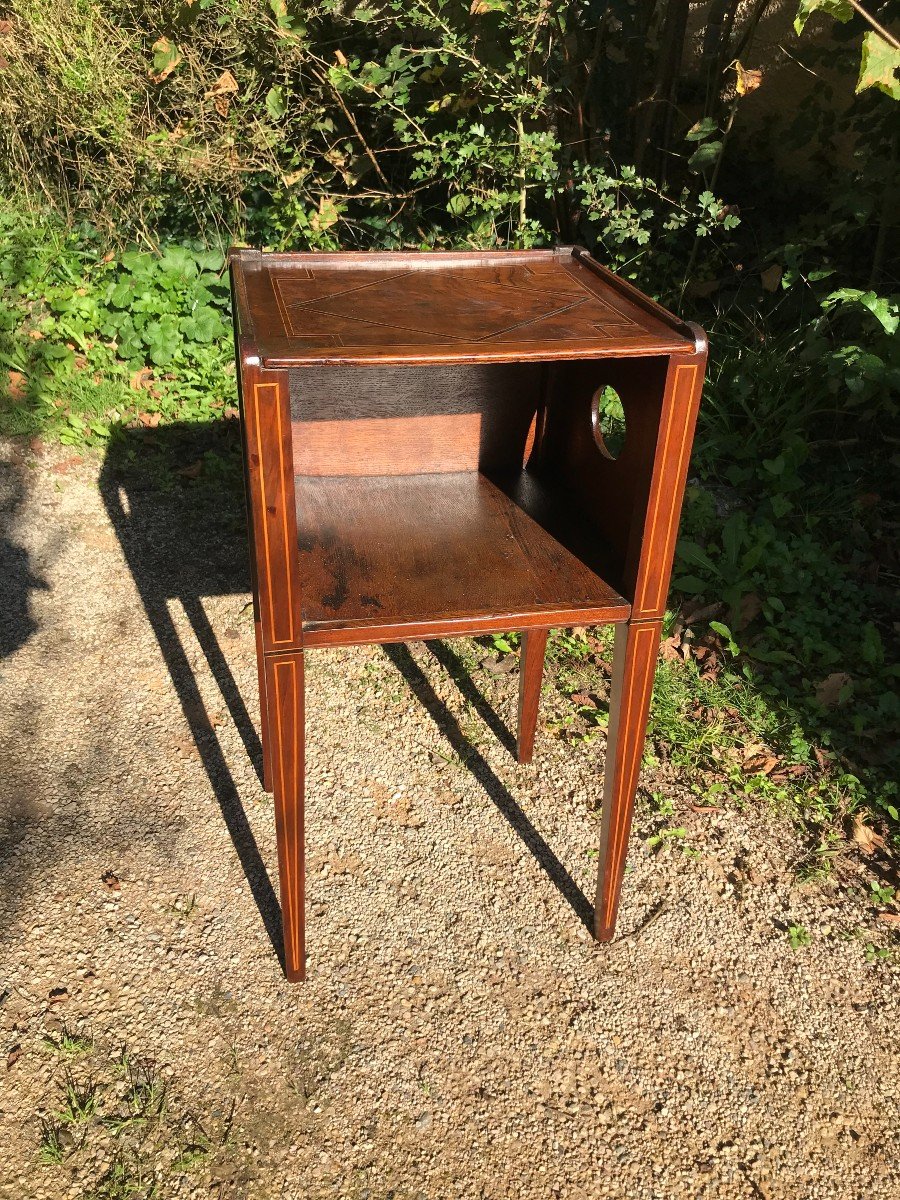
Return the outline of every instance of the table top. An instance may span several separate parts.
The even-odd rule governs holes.
[[[277,368],[329,363],[355,365],[500,362],[694,353],[695,331],[575,246],[550,250],[482,252],[265,253],[246,249],[231,251],[239,333],[264,366]]]

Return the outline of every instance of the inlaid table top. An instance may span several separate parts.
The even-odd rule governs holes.
[[[694,336],[681,322],[593,260],[579,247],[544,251],[492,252],[263,254],[257,251],[234,251],[242,327],[250,334],[265,367],[286,367],[328,362],[346,364],[506,362],[695,352]]]

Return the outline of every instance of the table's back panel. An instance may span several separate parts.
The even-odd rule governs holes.
[[[481,470],[490,475],[521,468],[533,441],[535,416],[543,396],[547,370],[543,363],[497,364],[382,367],[302,367],[290,372],[291,411],[295,475],[304,476],[407,475]]]

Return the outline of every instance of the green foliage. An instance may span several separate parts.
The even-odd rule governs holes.
[[[228,283],[221,252],[172,243],[160,254],[130,249],[116,257],[104,251],[90,229],[70,231],[51,221],[38,225],[8,210],[0,213],[0,272],[5,283],[0,296],[0,363],[6,370],[6,400],[0,399],[0,430],[25,435],[48,431],[68,443],[103,440],[119,425],[137,421],[152,425],[165,418],[202,419],[216,414],[235,401],[231,356]]]
[[[891,44],[876,31],[868,31],[863,38],[860,72],[856,90],[860,92],[870,88],[876,88],[895,100],[900,100],[900,48]]]
[[[803,31],[810,16],[815,12],[821,12],[842,23],[849,23],[856,16],[872,27],[864,35],[862,41],[860,69],[856,89],[858,93],[874,87],[895,100],[900,100],[900,44],[894,36],[877,22],[872,12],[858,4],[853,5],[847,0],[802,0],[793,26],[797,35]],[[872,7],[877,11],[877,4]]]
[[[792,949],[797,950],[802,948],[811,944],[812,939],[810,934],[804,926],[800,925],[790,925],[787,931],[790,943]]]

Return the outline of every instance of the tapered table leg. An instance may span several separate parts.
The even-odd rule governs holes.
[[[546,645],[549,631],[540,629],[523,632],[521,641],[517,754],[518,762],[528,764],[532,759],[538,713]]]
[[[304,861],[304,660],[302,652],[296,651],[265,658],[266,693],[269,722],[269,750],[273,781],[286,975],[290,981],[305,979]]]
[[[595,906],[595,935],[599,941],[610,941],[614,933],[653,685],[661,628],[661,620],[617,625],[616,633],[602,815],[598,879]]]
[[[271,794],[273,789],[272,784],[271,749],[268,722],[268,708],[266,696],[266,678],[261,626],[260,620],[255,618],[254,622],[257,660],[260,710],[260,737],[262,752],[263,784],[264,791]]]

